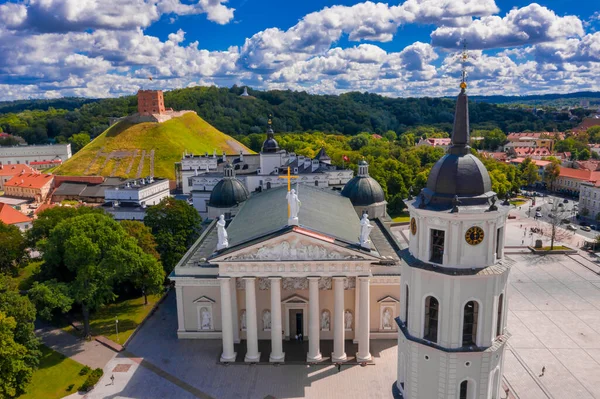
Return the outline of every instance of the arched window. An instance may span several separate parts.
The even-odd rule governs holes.
[[[423,338],[429,341],[433,342],[437,342],[438,328],[438,324],[439,304],[437,299],[431,296],[428,296],[425,301],[425,310],[424,331]]]
[[[464,309],[463,321],[462,344],[464,346],[476,345],[477,339],[478,310],[478,303],[475,301],[470,301],[465,304]]]
[[[503,328],[502,327],[502,322],[503,302],[503,295],[502,293],[499,297],[498,301],[497,322],[497,336],[502,335]]]
[[[461,382],[460,386],[459,395],[459,399],[468,399],[468,391],[469,385],[468,380],[465,380]]]
[[[408,328],[409,309],[409,289],[408,285],[405,285],[406,292],[405,295],[405,316],[404,321],[405,319],[406,328]]]

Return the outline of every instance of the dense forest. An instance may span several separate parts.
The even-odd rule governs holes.
[[[269,114],[273,115],[274,129],[278,132],[297,132],[316,131],[353,135],[363,132],[382,134],[390,130],[400,134],[416,126],[429,125],[446,132],[451,132],[455,100],[440,98],[389,98],[374,94],[353,92],[337,95],[312,95],[305,92],[285,91],[261,91],[249,90],[251,97],[240,97],[243,88],[235,86],[231,88],[197,87],[174,90],[165,93],[165,105],[177,110],[192,109],[218,129],[230,135],[243,135],[264,132]],[[94,138],[108,127],[110,118],[125,116],[136,112],[137,104],[135,95],[120,98],[96,100],[69,98],[54,100],[37,100],[0,103],[0,130],[20,136],[30,143],[66,142],[72,135],[83,132]],[[578,121],[570,121],[568,113],[535,113],[479,101],[470,103],[471,126],[475,129],[489,130],[498,128],[505,132],[530,130],[563,131],[574,126]]]

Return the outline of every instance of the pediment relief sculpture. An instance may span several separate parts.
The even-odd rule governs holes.
[[[242,260],[320,260],[365,259],[357,255],[348,254],[344,254],[338,251],[332,250],[324,246],[298,240],[286,241],[288,240],[272,245],[266,245],[259,248],[253,252],[234,255],[223,259],[227,261]]]

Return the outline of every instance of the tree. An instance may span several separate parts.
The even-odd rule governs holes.
[[[389,130],[383,134],[383,137],[388,140],[388,141],[393,142],[397,139],[397,135],[395,131],[391,130]]]
[[[352,137],[348,143],[351,149],[356,150],[354,151],[359,150],[363,147],[369,144],[370,139],[368,135],[369,134],[362,133],[360,134]]]
[[[8,225],[0,221],[0,273],[5,273],[14,272],[27,261],[28,257],[26,249],[27,247],[25,239],[19,228],[13,225]]]
[[[548,160],[551,162],[545,168],[544,179],[549,186],[550,190],[552,190],[553,183],[557,180],[560,175],[560,166],[561,162],[557,158],[551,157]]]
[[[551,241],[550,250],[553,250],[555,241],[562,241],[573,235],[566,230],[560,227],[560,225],[564,219],[568,219],[569,215],[568,211],[561,207],[555,205],[550,212],[552,216],[547,224],[538,224],[540,230],[543,234],[549,236]],[[550,226],[548,227],[548,223]]]
[[[120,224],[107,215],[92,213],[70,218],[59,223],[50,233],[43,246],[44,258],[47,269],[57,269],[63,271],[55,274],[61,276],[61,281],[69,284],[69,291],[74,303],[81,304],[85,337],[90,335],[89,317],[90,312],[102,305],[115,299],[114,289],[117,282],[126,280],[134,274],[134,270],[146,267],[146,262],[157,262],[155,258],[143,252],[134,239],[130,237]]]
[[[68,142],[71,143],[72,151],[72,153],[76,153],[84,147],[91,142],[91,140],[90,135],[86,132],[83,132],[72,135],[68,140]]]
[[[71,309],[74,300],[70,297],[69,286],[65,283],[59,283],[54,279],[42,282],[34,282],[27,294],[31,301],[35,306],[37,310],[37,314],[43,319],[50,321],[56,312],[65,313]]]
[[[588,128],[586,132],[588,134],[590,143],[600,143],[600,126],[594,126],[589,128]]]
[[[591,153],[589,149],[587,148],[583,148],[578,154],[578,159],[583,161],[587,160],[591,157]]]
[[[23,394],[31,379],[32,374],[38,364],[40,353],[38,349],[39,344],[34,332],[35,308],[26,296],[21,296],[12,280],[7,276],[0,276],[0,397],[15,397]]]
[[[101,208],[83,207],[57,207],[59,206],[47,209],[39,213],[33,223],[31,228],[27,233],[27,237],[28,245],[36,248],[39,241],[48,237],[51,230],[64,220],[80,215],[91,213],[96,213],[103,214],[104,212]]]
[[[155,239],[150,228],[139,221],[129,220],[124,220],[120,221],[121,225],[129,235],[135,239],[138,245],[144,252],[153,256],[158,260],[160,260],[160,255],[157,250],[157,244]]]
[[[148,304],[147,294],[152,294],[159,293],[162,288],[165,276],[165,273],[161,264],[153,257],[148,255],[139,262],[130,264],[130,268],[128,272],[128,280],[132,282],[135,288],[140,289],[144,297],[144,305]]]
[[[158,204],[152,207],[148,208],[144,221],[147,226],[150,227],[158,245],[158,249],[166,275],[170,273],[176,264],[198,237],[200,233],[202,219],[196,210],[184,200],[177,200],[170,197],[164,199]]]
[[[499,129],[494,129],[484,134],[484,147],[490,151],[494,151],[507,140],[507,136]]]
[[[527,186],[531,186],[539,180],[538,168],[533,162],[529,156],[520,164],[519,169],[521,174],[521,178]]]

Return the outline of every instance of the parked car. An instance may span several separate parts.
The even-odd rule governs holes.
[[[565,218],[561,220],[561,223],[566,224],[567,224],[571,221],[570,220]]]
[[[538,218],[542,217],[542,216],[541,212],[537,211],[539,212],[536,212],[535,217]]]
[[[541,207],[537,207],[536,210],[537,211],[541,211]]]
[[[589,226],[591,230],[598,230],[598,226],[594,225],[591,225]]]
[[[554,204],[554,202],[551,198],[549,201],[549,204]]]
[[[555,218],[555,215],[551,213],[547,215],[549,216],[547,217],[551,218]]]
[[[583,221],[579,223],[581,224],[579,225],[584,226],[588,226],[588,223],[584,221]]]
[[[577,227],[575,225],[571,224],[570,223],[567,227],[568,230],[572,230],[573,231],[577,230]]]
[[[563,203],[559,203],[558,206],[559,207],[564,207]]]
[[[568,199],[564,199],[563,202],[564,203],[569,203]]]
[[[582,226],[580,229],[587,232],[591,231],[590,227],[586,226]]]

